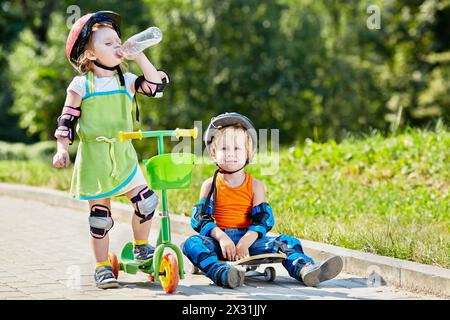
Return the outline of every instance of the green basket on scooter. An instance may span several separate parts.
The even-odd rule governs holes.
[[[168,154],[162,154],[143,161],[144,165],[146,166],[148,179],[151,189],[156,190],[181,189],[185,189],[189,188],[192,176],[192,172],[195,160],[195,155],[190,153],[172,153]]]

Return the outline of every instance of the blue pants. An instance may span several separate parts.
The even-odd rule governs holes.
[[[300,273],[301,268],[307,263],[314,263],[313,259],[305,255],[299,240],[288,235],[281,235],[276,237],[275,236],[259,238],[250,246],[249,251],[250,256],[267,253],[284,253],[288,256],[282,263],[285,268],[291,277],[301,281]],[[219,261],[224,259],[219,242],[213,238],[200,235],[193,235],[181,244],[184,253],[194,266],[198,267],[208,277],[216,283],[218,283],[218,275],[222,272],[224,268],[230,268],[227,264]],[[247,229],[226,229],[224,231],[236,245],[244,234],[247,232]]]

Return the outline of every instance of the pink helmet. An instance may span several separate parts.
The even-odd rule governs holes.
[[[92,27],[97,23],[110,23],[119,36],[120,38],[120,25],[121,19],[119,14],[111,11],[99,11],[95,13],[88,13],[77,20],[72,27],[68,36],[66,43],[66,55],[70,62],[75,66],[77,66],[77,62],[85,47],[89,40],[89,38],[92,32]]]

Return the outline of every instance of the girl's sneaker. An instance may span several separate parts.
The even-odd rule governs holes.
[[[113,273],[112,271],[112,267],[108,266],[103,266],[98,268],[97,269],[96,267],[94,276],[96,284],[97,287],[103,289],[114,288],[118,288],[119,284],[115,278]]]
[[[134,256],[135,260],[139,260],[143,261],[148,260],[153,257],[155,249],[155,248],[148,244],[145,244],[141,245],[135,245],[134,248]]]

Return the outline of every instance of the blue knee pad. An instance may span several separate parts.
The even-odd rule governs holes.
[[[303,254],[304,253],[300,242],[298,239],[288,235],[280,235],[275,239],[274,244],[274,249],[273,247],[274,252],[278,252],[280,251],[288,255],[288,256],[294,253],[299,253]]]
[[[218,258],[214,251],[213,251],[205,244],[203,239],[199,236],[195,235],[189,238],[182,244],[183,252],[195,266],[199,267],[203,271],[207,270],[209,266],[217,262],[218,262]]]

